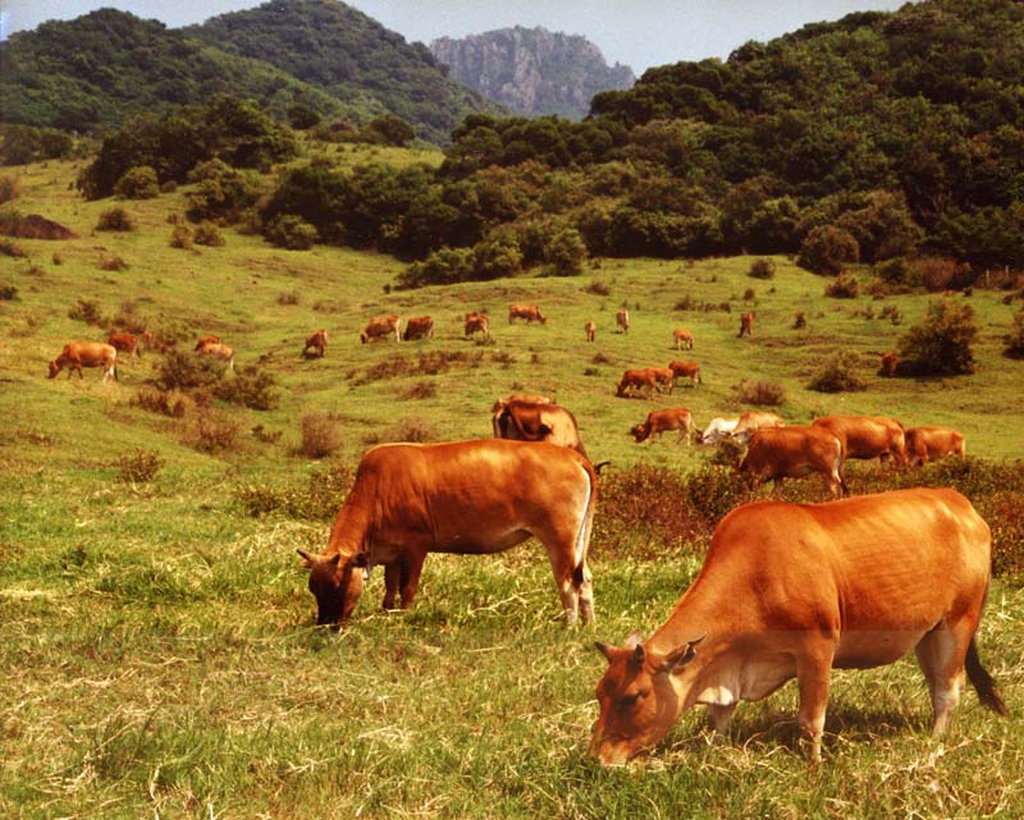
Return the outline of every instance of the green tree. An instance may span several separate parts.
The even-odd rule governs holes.
[[[957,375],[973,372],[975,360],[972,346],[976,342],[979,332],[971,305],[960,305],[948,299],[942,299],[931,303],[922,322],[910,328],[898,341],[898,348],[901,359],[909,370],[917,374]]]

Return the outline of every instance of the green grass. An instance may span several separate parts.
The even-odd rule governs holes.
[[[22,169],[19,210],[57,219],[80,235],[67,243],[17,240],[31,260],[0,259],[0,284],[16,285],[19,299],[0,303],[0,743],[0,817],[381,818],[855,817],[1006,818],[1024,815],[1024,735],[1018,718],[998,719],[966,693],[949,736],[932,740],[924,681],[911,661],[880,670],[835,674],[824,767],[810,771],[797,739],[795,686],[739,710],[728,742],[711,745],[699,713],[686,716],[652,758],[606,772],[585,758],[604,659],[591,647],[594,637],[619,643],[634,627],[648,635],[664,618],[697,569],[701,547],[611,549],[594,539],[597,629],[564,630],[549,568],[534,543],[493,559],[430,557],[415,610],[401,616],[378,613],[383,579],[376,573],[348,631],[338,634],[312,628],[314,605],[293,550],[324,547],[329,524],[245,517],[234,495],[242,485],[303,486],[318,465],[295,454],[303,411],[332,413],[343,434],[336,461],[353,464],[368,445],[402,425],[416,423],[441,439],[487,436],[494,397],[516,390],[547,393],[574,411],[591,456],[623,468],[642,462],[693,470],[708,454],[672,444],[635,445],[627,430],[654,407],[688,405],[701,426],[714,416],[737,413],[735,386],[744,378],[781,382],[787,393],[780,412],[794,424],[827,412],[887,413],[909,424],[946,423],[965,432],[969,452],[993,461],[1024,457],[1024,416],[1018,413],[1020,364],[999,355],[1013,310],[995,293],[976,290],[971,299],[983,328],[976,375],[944,380],[883,380],[875,375],[878,355],[925,312],[927,297],[826,301],[823,282],[780,257],[771,282],[749,279],[750,258],[681,263],[611,259],[573,279],[521,279],[386,294],[401,266],[388,257],[328,248],[293,254],[229,230],[224,248],[170,249],[168,215],[183,212],[185,189],[144,203],[122,203],[141,224],[130,236],[91,232],[106,202],[84,203],[66,188],[74,167],[53,162]],[[236,347],[237,367],[255,363],[278,378],[279,406],[266,412],[221,408],[241,423],[240,446],[218,457],[181,443],[190,421],[154,416],[130,401],[156,370],[156,354],[122,367],[120,384],[103,386],[97,372],[47,381],[46,364],[69,338],[103,339],[103,332],[66,317],[79,298],[96,300],[108,316],[130,301],[156,325],[217,334]],[[1016,716],[1022,701],[1024,590],[997,580],[981,630],[980,652]],[[706,382],[651,401],[615,399],[614,386],[624,367],[666,363],[676,357],[701,361]],[[829,397],[805,389],[822,358],[839,347],[857,354],[868,391]],[[370,314],[434,315],[434,341],[359,345],[358,334]],[[141,446],[165,460],[154,481],[135,486],[118,481],[117,460]],[[462,314],[482,307],[492,314],[493,345],[462,339]],[[536,301],[550,318],[546,327],[507,326],[507,304]],[[756,288],[754,339],[736,339],[745,288]],[[303,339],[319,326],[330,333],[326,359],[302,360]],[[466,354],[435,376],[417,371],[420,353]],[[679,325],[694,330],[695,349],[676,354],[670,331]],[[100,253],[117,253],[131,268],[115,274],[96,268]],[[898,305],[901,326],[854,314]],[[625,303],[634,323],[628,335],[613,333],[614,311]],[[398,355],[409,360],[405,376],[371,378]],[[674,311],[684,296],[733,311]],[[433,398],[401,399],[419,381],[437,386]],[[248,433],[257,423],[283,437],[269,445]],[[586,344],[582,325],[593,316],[599,341]],[[583,290],[593,280],[609,286],[604,298]],[[807,312],[807,330],[790,329],[797,310]],[[277,297],[293,292],[299,304],[281,305]]]

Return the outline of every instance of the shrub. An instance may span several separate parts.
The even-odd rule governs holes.
[[[906,281],[916,287],[923,287],[932,292],[938,292],[950,289],[960,290],[973,284],[976,276],[970,266],[947,257],[937,256],[922,256],[909,261]]]
[[[277,406],[279,398],[272,389],[276,384],[276,379],[272,374],[260,370],[254,365],[248,365],[243,368],[235,371],[235,378],[227,380],[221,379],[214,384],[213,393],[218,399],[251,409],[264,411],[273,409]]]
[[[164,354],[157,373],[156,384],[161,390],[185,390],[208,387],[221,379],[221,364],[206,357],[199,356],[190,351],[171,350]]]
[[[279,294],[276,299],[277,304],[282,306],[293,305],[298,305],[300,301],[300,294],[296,291],[291,291],[291,292]]]
[[[901,362],[905,369],[914,374],[941,374],[954,375],[974,372],[974,357],[972,347],[977,338],[979,330],[974,318],[975,313],[970,305],[958,305],[946,298],[931,303],[923,321],[909,330],[897,341]]]
[[[859,284],[857,278],[852,275],[844,273],[840,273],[834,280],[825,287],[824,296],[835,298],[854,298],[858,295],[859,289]]]
[[[16,286],[4,283],[0,283],[0,301],[13,301],[18,299]]]
[[[136,166],[125,172],[114,186],[114,194],[122,198],[138,200],[155,198],[161,192],[156,172],[151,166]]]
[[[264,485],[247,485],[236,489],[235,496],[248,515],[256,517],[274,512],[279,512],[290,517],[317,520],[331,520],[350,491],[354,480],[353,470],[344,465],[332,465],[328,468],[313,471],[310,475],[307,488],[271,488]]]
[[[756,296],[756,292],[754,288],[749,287],[744,290],[743,299],[745,301],[751,301],[755,300]]]
[[[902,320],[902,314],[896,305],[888,305],[883,307],[879,315],[884,319],[888,319],[892,325],[899,325]]]
[[[809,389],[825,393],[832,393],[858,391],[866,390],[867,384],[856,374],[857,358],[853,353],[839,352],[829,358],[808,385]]]
[[[759,380],[752,382],[744,381],[736,387],[738,400],[743,403],[761,406],[775,406],[782,405],[785,401],[785,390],[781,384],[764,380]]]
[[[591,282],[583,288],[583,291],[594,295],[603,296],[609,296],[611,292],[610,287],[602,281],[596,280]]]
[[[0,175],[0,204],[9,202],[20,196],[21,190],[20,178],[6,175]]]
[[[101,231],[116,231],[125,232],[135,230],[136,223],[133,217],[121,207],[115,207],[102,212],[96,226],[96,230]]]
[[[122,271],[128,269],[129,265],[119,256],[115,254],[105,254],[100,257],[99,264],[99,269],[107,271]]]
[[[176,418],[183,418],[196,404],[188,394],[176,389],[163,390],[151,385],[146,385],[139,389],[133,403],[148,411]]]
[[[748,272],[748,276],[758,279],[767,280],[774,279],[776,272],[776,266],[773,260],[763,258],[759,258],[752,263]]]
[[[437,387],[434,383],[425,381],[420,381],[404,389],[400,394],[403,399],[412,400],[419,400],[433,398],[437,395]]]
[[[27,258],[26,252],[12,240],[7,238],[0,238],[0,254],[13,258]]]
[[[290,250],[308,250],[315,244],[319,237],[317,229],[297,215],[285,214],[274,220],[268,227],[266,231],[266,237],[273,245]]]
[[[77,302],[68,312],[68,317],[73,320],[83,321],[87,324],[95,326],[104,326],[106,322],[102,315],[101,309],[97,301],[80,299]]]
[[[843,229],[832,226],[824,226],[813,229],[802,242],[797,260],[799,266],[816,273],[834,275],[841,272],[845,264],[857,262],[859,258],[859,245],[853,235]]]
[[[369,445],[392,442],[411,442],[416,443],[434,441],[438,440],[438,436],[435,430],[426,422],[418,418],[407,418],[399,421],[379,434],[371,434],[363,438],[364,442]]]
[[[1013,317],[1011,328],[1009,333],[1004,337],[1005,347],[1003,353],[1008,357],[1016,359],[1024,359],[1024,306]]]
[[[874,270],[879,279],[889,285],[896,285],[903,284],[907,281],[908,273],[908,268],[905,260],[901,257],[895,257],[879,264],[875,266]]]
[[[183,438],[183,443],[205,453],[217,453],[234,449],[237,445],[237,440],[240,424],[222,412],[209,408],[201,407],[193,416],[194,422],[186,432]]]
[[[300,420],[301,440],[301,451],[306,457],[316,459],[328,457],[341,446],[341,435],[335,419],[329,415],[310,411],[303,414]]]
[[[119,481],[132,484],[150,482],[165,462],[156,452],[137,447],[133,454],[118,456],[117,465],[119,469]]]
[[[192,231],[188,226],[182,225],[177,225],[173,228],[169,245],[174,248],[185,249],[190,249],[193,244],[193,235]]]
[[[219,247],[224,245],[225,241],[218,228],[214,223],[205,220],[195,227],[193,235],[193,241],[198,245],[213,247]]]
[[[805,313],[806,312],[800,311],[794,315],[794,321],[792,327],[794,329],[804,329],[807,324]]]

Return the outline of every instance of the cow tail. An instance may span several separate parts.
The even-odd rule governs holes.
[[[581,459],[580,464],[586,475],[589,483],[589,492],[582,523],[577,534],[573,575],[573,582],[577,589],[581,588],[585,580],[586,559],[592,534],[594,516],[596,507],[597,489],[597,482],[595,470],[589,461]]]
[[[1000,716],[1008,716],[1008,711],[997,690],[995,682],[989,673],[982,667],[976,645],[975,636],[971,637],[965,660],[965,665],[968,678],[975,689],[982,704]]]

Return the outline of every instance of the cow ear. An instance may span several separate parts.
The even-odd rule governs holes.
[[[634,650],[637,646],[642,645],[642,636],[639,631],[633,630],[627,637],[623,648]]]
[[[692,661],[696,654],[695,647],[703,641],[705,636],[704,635],[677,648],[666,655],[660,666],[661,671],[671,673],[679,671]]]
[[[609,645],[600,641],[595,641],[594,644],[597,649],[603,654],[610,663],[612,662],[614,649]]]
[[[304,550],[299,548],[295,551],[302,557],[303,561],[299,568],[306,569],[312,569],[316,561],[315,557]]]

